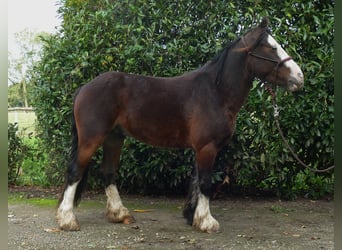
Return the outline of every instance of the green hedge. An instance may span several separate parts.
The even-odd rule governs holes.
[[[276,93],[280,108],[280,122],[286,136],[302,160],[315,169],[333,164],[334,150],[334,109],[333,38],[334,30],[333,1],[269,1],[204,1],[108,0],[89,1],[81,0],[63,0],[59,11],[64,20],[59,33],[45,40],[43,56],[35,71],[35,106],[39,124],[41,138],[45,141],[50,160],[48,172],[52,182],[57,184],[61,182],[69,158],[70,140],[70,123],[73,92],[80,86],[103,72],[110,70],[158,76],[174,76],[197,68],[209,60],[229,41],[234,39],[260,21],[263,16],[269,16],[273,35],[301,67],[305,76],[305,89],[295,94],[289,94],[281,89]],[[227,190],[232,188],[268,191],[281,197],[293,198],[299,195],[318,197],[333,192],[333,172],[317,175],[304,170],[293,158],[284,145],[275,128],[270,98],[266,92],[255,82],[247,102],[239,113],[236,131],[231,143],[221,152],[216,163],[213,184],[219,184],[228,174],[230,181]],[[127,138],[123,152],[119,182],[122,188],[134,192],[175,192],[184,193],[193,163],[193,153],[188,150],[173,150],[157,149]],[[91,163],[91,176],[95,177],[101,151]],[[93,187],[100,183],[93,177],[90,182]]]

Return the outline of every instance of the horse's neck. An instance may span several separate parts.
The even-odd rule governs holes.
[[[234,109],[237,113],[246,100],[250,90],[252,86],[253,76],[249,72],[245,65],[245,61],[241,60],[244,58],[240,58],[240,60],[234,60],[231,58],[225,62],[225,65],[221,80],[216,87],[220,90],[217,92],[225,107],[229,109]],[[217,65],[213,64],[208,66],[207,71],[211,73],[213,79],[215,79],[217,72]]]

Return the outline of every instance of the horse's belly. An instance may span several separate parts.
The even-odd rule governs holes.
[[[188,147],[187,136],[185,135],[180,131],[166,131],[165,129],[161,129],[152,131],[148,129],[143,130],[145,129],[140,130],[136,129],[130,129],[127,131],[127,135],[137,139],[142,142],[155,146],[164,147]]]
[[[146,119],[127,119],[119,124],[122,128],[126,135],[134,138],[140,141],[154,146],[165,147],[189,147],[188,136],[188,132],[186,127],[182,122],[165,118],[163,119],[154,119],[152,120],[144,118]]]

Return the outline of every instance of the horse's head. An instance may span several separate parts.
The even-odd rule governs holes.
[[[303,87],[304,81],[303,72],[297,64],[285,51],[271,35],[268,29],[268,19],[264,17],[260,24],[243,36],[241,38],[243,49],[249,54],[247,61],[248,67],[255,75],[261,79],[273,84],[285,87],[288,91],[296,91]]]

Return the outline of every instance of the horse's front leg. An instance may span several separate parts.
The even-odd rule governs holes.
[[[103,145],[103,149],[104,157],[102,166],[101,170],[104,181],[105,187],[105,191],[107,198],[107,208],[106,215],[109,221],[117,223],[120,222],[127,224],[134,222],[134,218],[129,212],[127,208],[123,205],[116,185],[116,177],[118,169],[120,157],[121,149],[124,140],[123,136],[114,131],[106,139]]]
[[[107,196],[107,210],[106,214],[107,218],[110,222],[114,222],[117,223],[122,222],[125,224],[129,224],[135,222],[134,218],[130,213],[128,209],[123,205],[119,195],[119,193],[115,184],[110,184],[110,185],[106,187],[105,192]]]
[[[191,183],[188,197],[183,214],[187,219],[189,224],[190,224],[195,228],[201,231],[209,233],[219,231],[219,224],[215,218],[211,214],[209,206],[209,198],[211,190],[211,178],[212,170],[217,152],[216,147],[212,144],[208,144],[196,153],[196,165],[192,175],[192,179]]]

